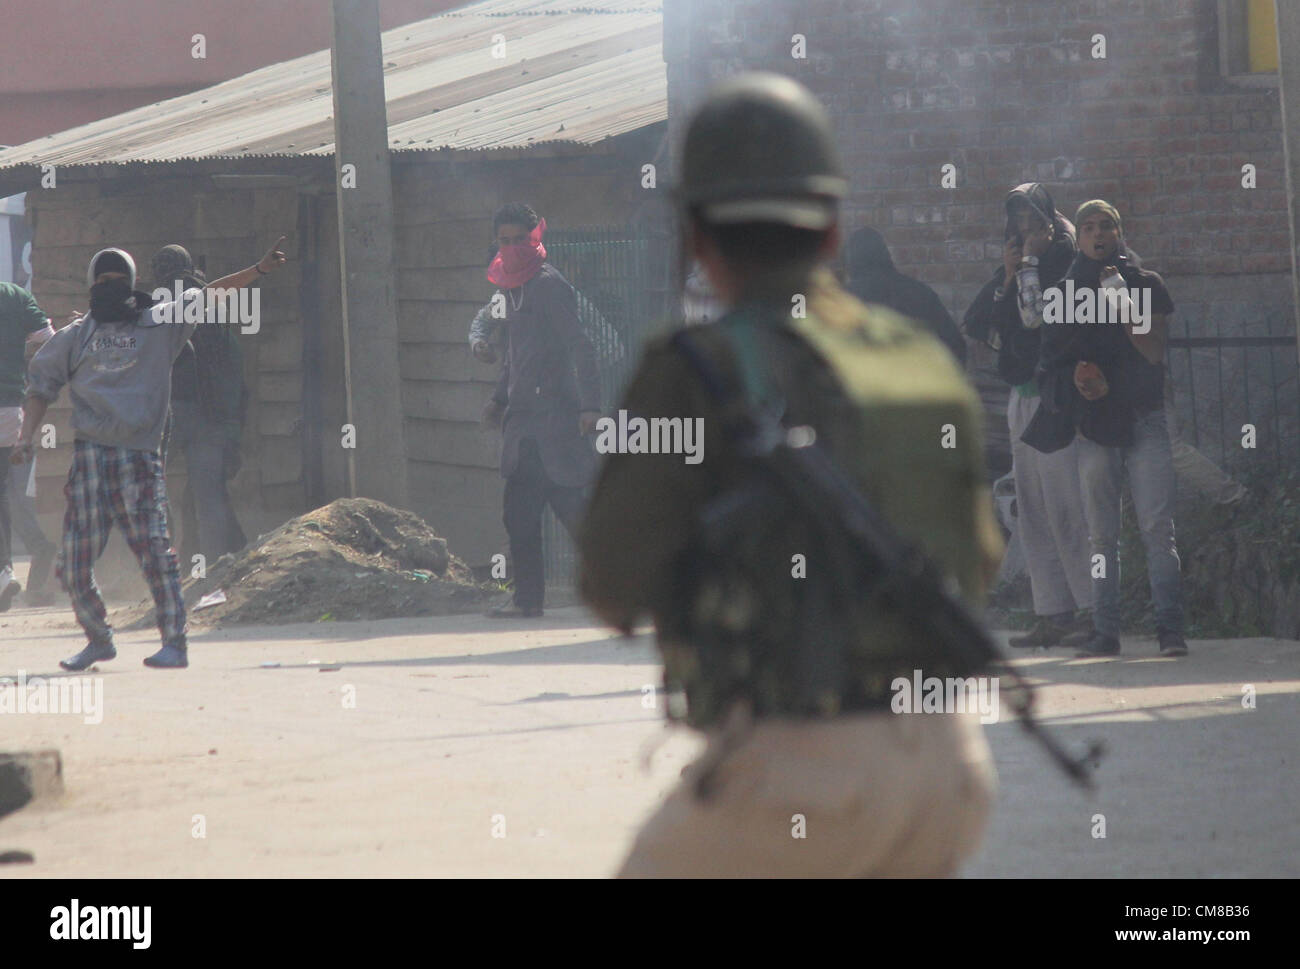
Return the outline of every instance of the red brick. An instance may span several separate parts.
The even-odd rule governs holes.
[[[1292,268],[1290,251],[1259,252],[1247,254],[1240,257],[1241,273],[1271,273],[1290,272]]]

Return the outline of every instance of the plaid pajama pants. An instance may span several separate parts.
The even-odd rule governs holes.
[[[74,613],[92,643],[111,643],[113,631],[91,568],[103,552],[115,521],[122,530],[145,575],[155,603],[159,630],[164,644],[185,647],[187,629],[177,554],[172,548],[168,530],[164,473],[160,454],[76,440],[72,466],[64,492],[67,499],[61,555],[55,572],[70,595]]]

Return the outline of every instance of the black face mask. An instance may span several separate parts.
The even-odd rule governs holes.
[[[90,292],[90,314],[97,320],[103,322],[116,322],[130,319],[137,315],[138,310],[129,282],[124,279],[114,279],[92,285]]]

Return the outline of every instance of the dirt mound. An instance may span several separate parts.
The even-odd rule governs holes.
[[[417,515],[368,499],[342,499],[294,519],[258,539],[237,554],[224,556],[210,566],[204,578],[186,580],[183,591],[191,626],[213,627],[232,624],[374,619],[474,612],[500,593],[495,585],[476,582],[468,566],[448,552],[446,543]],[[155,624],[151,601],[127,609],[119,620],[126,628],[146,628]],[[220,592],[226,597],[223,603],[196,609],[203,597]]]

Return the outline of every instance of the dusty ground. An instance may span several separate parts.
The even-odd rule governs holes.
[[[207,630],[196,633],[187,671],[150,671],[139,663],[156,646],[156,632],[120,633],[118,659],[101,666],[105,716],[96,726],[75,715],[0,715],[0,750],[56,746],[63,752],[66,794],[0,819],[0,850],[30,850],[36,864],[0,866],[0,877],[144,875],[608,875],[616,869],[635,831],[699,747],[692,735],[663,727],[660,712],[643,706],[643,685],[658,682],[651,640],[613,638],[573,606],[522,625],[470,616]],[[1091,797],[1072,788],[1012,721],[987,728],[1001,777],[1001,799],[984,848],[965,874],[976,876],[1300,875],[1300,776],[1295,724],[1300,721],[1300,642],[1256,640],[1194,642],[1187,660],[1159,660],[1151,640],[1127,640],[1120,660],[1072,660],[1063,653],[1037,653],[1021,662],[1043,682],[1042,714],[1070,745],[1101,736],[1111,747]],[[0,674],[58,674],[56,660],[80,647],[66,609],[17,609],[0,617]],[[1242,684],[1256,688],[1256,709],[1241,706]],[[1096,814],[1106,815],[1106,838],[1092,838]],[[664,736],[646,771],[642,755]]]

